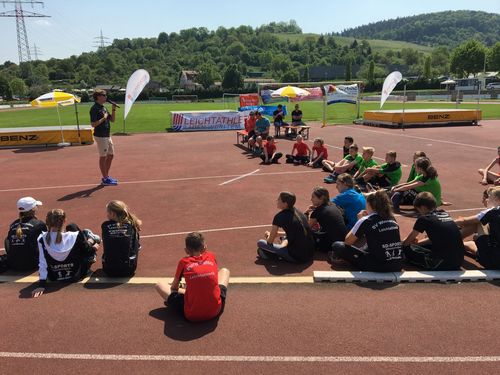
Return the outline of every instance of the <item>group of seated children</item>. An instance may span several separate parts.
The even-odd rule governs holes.
[[[298,263],[306,263],[312,261],[315,250],[328,251],[328,258],[331,263],[342,261],[347,262],[364,271],[389,272],[401,271],[404,261],[425,270],[459,270],[462,264],[465,251],[476,257],[477,261],[486,268],[500,269],[500,187],[493,187],[487,190],[486,209],[475,216],[454,220],[443,210],[438,209],[439,204],[434,194],[428,191],[417,192],[412,203],[419,215],[410,233],[402,240],[398,224],[393,213],[393,204],[386,190],[380,189],[363,195],[354,188],[354,179],[350,174],[344,173],[338,176],[336,184],[339,194],[331,200],[328,190],[322,187],[315,187],[311,196],[311,206],[303,212],[295,208],[296,197],[293,193],[284,191],[279,194],[277,201],[278,212],[273,219],[271,229],[263,233],[265,237],[257,242],[257,256],[262,259],[275,259]],[[424,168],[417,163],[416,172],[420,175]],[[473,241],[462,240],[474,234]],[[419,235],[425,232],[426,237],[419,239]]]
[[[6,269],[17,271],[33,271],[38,268],[40,278],[38,287],[32,293],[33,297],[38,297],[43,294],[47,280],[53,281],[76,282],[87,276],[91,266],[96,260],[96,253],[102,238],[94,234],[88,229],[81,230],[75,223],[67,224],[66,213],[61,209],[52,209],[47,212],[45,223],[36,217],[37,209],[43,203],[31,197],[25,197],[18,200],[17,205],[19,216],[10,226],[5,242],[6,255],[2,257],[2,263],[6,265]],[[114,200],[108,203],[106,207],[107,220],[101,225],[103,250],[102,259],[103,270],[109,277],[131,277],[135,273],[140,246],[139,241],[139,233],[141,226],[141,222],[129,209],[123,202]]]

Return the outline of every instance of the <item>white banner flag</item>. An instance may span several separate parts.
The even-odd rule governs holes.
[[[149,81],[150,79],[149,73],[143,69],[139,69],[134,72],[130,77],[127,83],[125,98],[124,118],[125,120],[133,104],[137,98]]]
[[[394,71],[387,76],[384,82],[382,91],[380,109],[383,105],[393,90],[396,86],[402,79],[402,74],[398,71]]]

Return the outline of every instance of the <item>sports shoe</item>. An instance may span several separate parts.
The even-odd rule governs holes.
[[[330,175],[324,178],[324,182],[328,184],[336,183],[336,178],[332,175]]]
[[[108,175],[108,179],[111,181],[116,183],[117,184],[118,184],[118,180],[113,178],[109,176]]]
[[[271,259],[270,258],[266,253],[265,251],[259,248],[257,250],[258,257],[265,260]]]
[[[106,177],[101,179],[101,185],[109,186],[113,186],[118,184],[117,181],[113,180],[110,180],[109,177]]]

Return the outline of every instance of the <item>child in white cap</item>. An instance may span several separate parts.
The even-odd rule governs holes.
[[[5,244],[7,268],[12,270],[27,271],[32,271],[38,268],[39,254],[37,239],[42,232],[47,230],[45,223],[36,217],[37,208],[43,203],[31,197],[23,197],[17,201],[17,207],[19,218],[14,221],[9,227],[9,231],[5,240]]]

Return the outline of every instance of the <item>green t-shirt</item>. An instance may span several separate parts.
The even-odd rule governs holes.
[[[412,164],[410,172],[408,177],[407,182],[411,182],[411,181],[415,180],[415,179],[418,175],[416,173],[415,166],[416,165]]]
[[[432,179],[423,176],[423,175],[419,175],[413,180],[416,181],[420,181],[424,183],[424,185],[416,187],[415,189],[418,193],[423,192],[429,192],[433,195],[437,202],[437,206],[441,205],[442,204],[441,195],[441,186],[439,181],[437,177]]]
[[[359,168],[360,164],[363,160],[362,156],[359,154],[356,155],[356,157],[352,157],[350,154],[343,158],[349,162],[356,161],[354,168]]]
[[[359,168],[359,171],[362,172],[366,170],[368,168],[378,165],[378,163],[372,159],[370,159],[367,161],[366,161],[363,159],[361,159],[361,162],[357,164]]]
[[[396,162],[391,164],[386,163],[382,164],[381,167],[380,172],[388,178],[389,178],[391,187],[392,186],[394,186],[398,184],[402,176],[402,170],[400,162]]]

